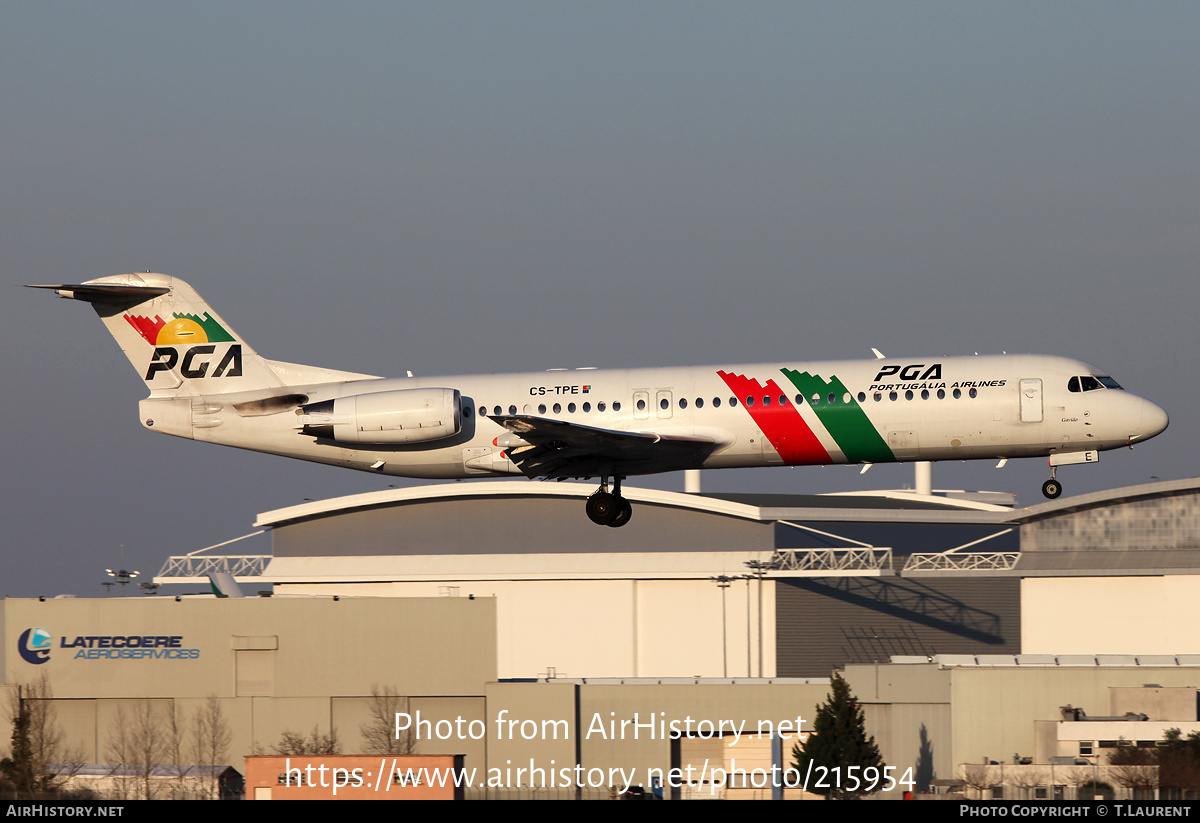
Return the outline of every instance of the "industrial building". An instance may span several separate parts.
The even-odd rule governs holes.
[[[1200,480],[1153,483],[1015,508],[1007,495],[919,495],[905,491],[875,495],[704,495],[626,488],[638,516],[622,530],[595,528],[578,516],[586,484],[460,483],[379,492],[304,504],[259,515],[257,526],[271,528],[272,558],[264,574],[283,593],[407,596],[492,595],[498,599],[498,676],[715,677],[820,677],[845,664],[886,661],[891,655],[1066,653],[1174,654],[1192,650],[1191,622],[1166,618],[1200,609]],[[1153,634],[1095,603],[1137,602],[1160,617]]]
[[[191,717],[214,695],[235,731],[232,752],[266,754],[284,731],[336,730],[346,754],[362,754],[375,691],[401,696],[406,717],[425,719],[430,735],[412,742],[413,754],[457,756],[481,777],[465,797],[536,789],[540,796],[575,796],[561,784],[564,767],[593,778],[582,790],[608,797],[625,770],[649,782],[691,765],[694,779],[666,786],[665,795],[775,796],[748,776],[727,780],[741,765],[768,771],[787,765],[792,738],[771,744],[783,721],[812,720],[835,667],[843,669],[889,764],[911,770],[916,790],[961,775],[967,764],[1074,757],[1097,764],[1108,731],[1038,727],[1061,722],[1065,704],[1099,715],[1152,699],[1145,686],[1176,690],[1175,707],[1200,692],[1200,639],[1192,628],[1200,597],[1200,479],[1154,483],[1018,508],[996,495],[890,493],[828,496],[680,494],[624,487],[635,516],[622,530],[594,526],[582,517],[582,500],[593,488],[577,484],[455,483],[312,502],[260,515],[256,526],[271,529],[271,558],[200,555],[171,559],[157,580],[202,582],[208,570],[260,569],[237,577],[248,593],[273,583],[273,597],[5,601],[1,664],[9,686],[46,676],[63,729],[89,762],[114,762],[113,730],[136,712]],[[652,724],[707,720],[706,736],[649,736]],[[1144,712],[1159,722],[1197,722],[1193,699],[1190,717]],[[1113,701],[1114,688],[1132,689],[1136,698]],[[700,762],[725,770],[697,775]]]

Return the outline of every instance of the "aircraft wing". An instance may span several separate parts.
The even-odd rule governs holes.
[[[507,456],[526,476],[558,478],[620,475],[625,476],[698,467],[718,445],[713,439],[699,436],[662,435],[652,433],[619,431],[580,425],[564,421],[521,415],[500,415],[488,417],[526,442],[505,449]]]

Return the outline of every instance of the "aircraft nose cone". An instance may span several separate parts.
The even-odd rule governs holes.
[[[1165,410],[1152,402],[1143,399],[1140,410],[1139,419],[1139,431],[1143,440],[1155,436],[1165,430],[1170,422]]]

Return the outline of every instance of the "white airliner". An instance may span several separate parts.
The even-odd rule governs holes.
[[[1165,430],[1169,418],[1160,406],[1124,390],[1107,374],[1075,359],[1038,355],[878,358],[874,360],[618,370],[578,369],[516,374],[390,379],[268,360],[260,356],[184,281],[158,273],[109,276],[77,285],[37,285],[92,305],[151,391],[138,407],[144,427],[167,434],[389,475],[430,478],[512,475],[553,478],[598,478],[601,486],[587,501],[587,515],[597,524],[619,526],[628,522],[632,509],[619,490],[624,477],[683,469],[898,462],[1048,456],[1051,476],[1042,487],[1049,499],[1061,494],[1057,466],[1098,461],[1099,452],[1143,441]]]

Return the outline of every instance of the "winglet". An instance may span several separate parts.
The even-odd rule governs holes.
[[[871,350],[874,354],[877,359],[886,359],[884,354],[883,354],[876,348],[872,347]]]

